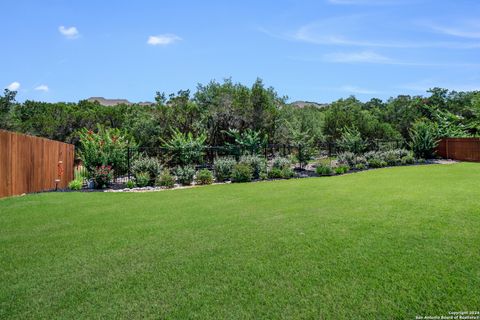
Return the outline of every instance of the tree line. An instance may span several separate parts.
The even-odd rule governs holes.
[[[458,92],[440,88],[429,89],[426,96],[399,95],[385,101],[375,98],[363,103],[353,96],[343,98],[321,107],[315,105],[300,107],[287,103],[287,97],[279,94],[274,88],[266,86],[260,78],[249,87],[226,78],[223,82],[212,81],[205,85],[199,84],[194,93],[184,90],[168,95],[157,91],[153,105],[127,105],[105,106],[85,100],[74,103],[50,103],[28,100],[21,103],[16,101],[16,92],[6,89],[0,99],[0,128],[71,143],[78,144],[82,129],[96,131],[100,128],[118,128],[140,147],[151,148],[167,145],[181,134],[192,137],[200,137],[205,144],[218,146],[235,143],[240,135],[254,136],[265,143],[278,144],[314,144],[340,140],[344,134],[358,134],[363,140],[410,140],[412,129],[419,126],[426,128],[436,137],[461,137],[478,136],[480,132],[480,91]]]

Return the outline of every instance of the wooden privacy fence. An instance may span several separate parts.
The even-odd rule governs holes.
[[[68,184],[73,178],[74,145],[64,143],[47,139],[0,130],[0,197],[3,197],[20,194],[66,188]]]
[[[480,162],[480,138],[443,138],[439,143],[437,150],[437,155],[443,158],[458,160]]]

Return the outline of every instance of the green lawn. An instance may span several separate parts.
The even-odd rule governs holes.
[[[453,311],[480,310],[480,164],[463,164],[388,168],[341,176],[258,183],[221,185],[152,193],[47,193],[0,200],[0,318],[142,318],[231,318],[398,319],[414,319],[416,315],[441,315]]]

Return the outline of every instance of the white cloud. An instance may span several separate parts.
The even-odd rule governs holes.
[[[436,32],[446,35],[464,38],[472,38],[476,39],[480,38],[480,22],[476,21],[470,21],[464,21],[457,23],[454,25],[441,25],[434,23],[424,23],[424,25]]]
[[[341,53],[335,53],[325,54],[324,57],[325,60],[330,62],[347,63],[354,63],[358,62],[367,63],[372,63],[389,64],[394,62],[389,58],[371,51],[361,51],[363,52]]]
[[[147,41],[147,44],[156,46],[157,45],[168,45],[174,43],[174,42],[182,40],[179,36],[172,34],[161,34],[163,35],[149,36],[149,37]]]
[[[47,85],[43,84],[41,85],[40,85],[36,87],[35,88],[36,91],[40,91],[47,92],[49,91],[49,87]]]
[[[20,83],[16,81],[13,82],[6,87],[8,90],[13,91],[17,91],[20,87]]]
[[[351,14],[353,15],[334,16],[302,25],[293,30],[285,32],[276,32],[263,27],[257,28],[259,32],[261,32],[270,37],[290,41],[296,41],[325,46],[361,47],[368,48],[438,48],[461,49],[471,49],[480,48],[480,43],[476,41],[429,41],[397,37],[400,31],[408,36],[409,32],[403,32],[405,27],[414,27],[407,25],[400,26],[390,22],[393,20],[386,17],[379,19],[378,16],[370,14]],[[392,34],[385,34],[376,31],[376,30],[392,30]],[[477,33],[467,34],[473,36]]]
[[[369,30],[365,29],[367,24],[366,17],[358,16],[348,16],[346,17],[337,17],[311,23],[302,26],[293,33],[286,37],[287,39],[320,45],[373,47],[396,48],[440,48],[467,49],[480,48],[480,43],[476,42],[462,42],[434,41],[436,42],[422,41],[394,40],[372,39],[362,39],[360,30]],[[330,30],[336,30],[334,33]]]
[[[60,26],[58,29],[60,33],[69,39],[74,39],[79,37],[79,32],[77,28],[73,26],[71,27]]]

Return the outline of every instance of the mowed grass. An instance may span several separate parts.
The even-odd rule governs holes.
[[[101,318],[236,319],[240,318],[391,319],[413,319],[417,315],[444,315],[451,311],[479,310],[480,304],[480,164],[463,163],[452,165],[436,165],[380,169],[343,176],[245,184],[220,185],[152,193],[47,193],[0,200],[0,318]]]

